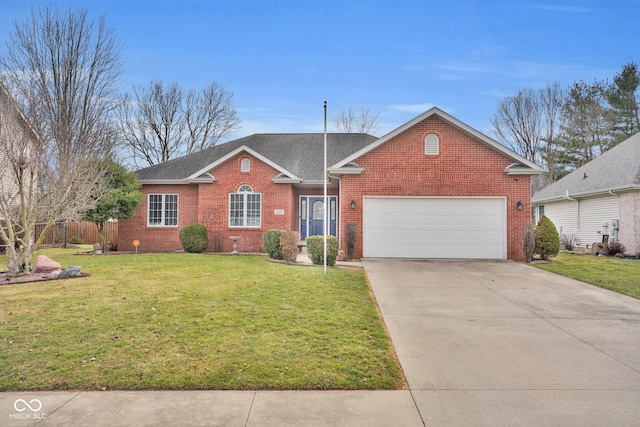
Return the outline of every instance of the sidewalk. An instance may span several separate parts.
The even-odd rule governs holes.
[[[296,262],[303,265],[313,265],[313,264],[306,251],[306,247],[302,247],[301,251],[296,258]],[[352,261],[336,261],[337,266],[349,267],[358,268],[364,268],[360,260],[354,260]]]
[[[424,426],[409,390],[394,391],[148,391],[144,392],[122,391],[92,392],[36,392],[0,393],[0,425],[5,426],[178,426],[392,426]]]

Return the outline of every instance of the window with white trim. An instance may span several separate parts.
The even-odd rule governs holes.
[[[174,227],[178,225],[178,194],[148,194],[148,220],[147,225],[150,227]]]
[[[229,193],[229,227],[234,227],[257,228],[261,227],[261,193],[254,193],[252,187],[248,185],[241,185],[236,193]]]
[[[251,160],[248,158],[243,158],[241,161],[241,163],[240,168],[241,172],[250,172],[251,164]]]
[[[425,141],[425,155],[438,155],[439,153],[439,137],[434,134],[430,134],[426,136]]]

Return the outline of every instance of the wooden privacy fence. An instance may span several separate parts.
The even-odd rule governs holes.
[[[53,225],[47,232],[42,243],[45,244],[60,244],[71,243],[72,238],[75,242],[78,238],[82,244],[89,244],[100,243],[100,237],[96,226],[93,222],[85,221],[79,221]],[[107,222],[105,225],[105,238],[112,248],[117,245],[118,226],[118,222]],[[45,224],[36,224],[34,239],[37,241],[46,226]]]

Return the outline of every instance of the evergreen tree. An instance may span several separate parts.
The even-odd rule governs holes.
[[[535,243],[534,253],[538,254],[542,260],[548,259],[548,257],[557,255],[560,248],[560,242],[559,235],[553,222],[544,214],[540,219],[534,231]]]
[[[610,118],[613,143],[616,144],[640,131],[640,119],[639,102],[637,92],[640,85],[640,73],[638,66],[635,62],[631,62],[623,66],[622,71],[615,76],[612,84],[607,88],[606,95],[610,108]]]
[[[103,250],[107,250],[104,231],[104,224],[110,220],[124,219],[131,218],[135,213],[137,206],[142,202],[143,196],[139,190],[141,186],[135,174],[127,171],[125,167],[109,159],[108,164],[108,171],[106,177],[108,188],[106,193],[98,196],[97,206],[86,213],[84,219],[95,223],[98,229]]]

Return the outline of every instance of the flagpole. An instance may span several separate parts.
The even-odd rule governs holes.
[[[327,275],[327,240],[328,218],[327,211],[328,213],[327,194],[327,103],[328,102],[324,101],[324,155],[323,178],[323,187],[324,191],[323,206],[324,211],[323,222],[323,256],[323,262],[324,274]]]

